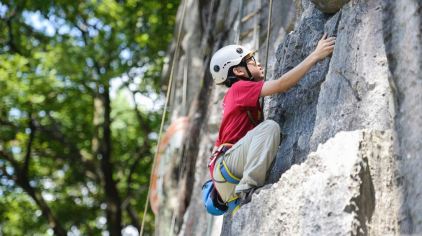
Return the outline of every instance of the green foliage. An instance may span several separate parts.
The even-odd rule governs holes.
[[[0,228],[3,235],[17,236],[24,235],[34,235],[34,229],[38,229],[37,232],[46,232],[48,228],[47,224],[45,219],[39,217],[41,214],[41,212],[31,200],[27,195],[17,192],[3,192],[2,196],[0,199]],[[33,214],[28,214],[29,211]]]
[[[109,145],[104,142],[105,102],[110,90],[117,90],[116,95],[111,97],[111,161],[113,168],[112,176],[116,182],[120,198],[136,212],[136,217],[141,220],[147,192],[150,171],[156,139],[152,134],[159,131],[160,115],[157,109],[148,109],[139,104],[133,105],[132,96],[136,93],[148,98],[155,94],[161,94],[161,72],[167,47],[172,39],[178,0],[153,1],[149,0],[116,1],[112,0],[68,1],[20,1],[6,0],[0,3],[0,100],[0,150],[13,158],[17,165],[0,153],[0,235],[44,235],[52,233],[46,216],[39,205],[18,180],[25,162],[29,163],[26,177],[30,185],[46,202],[52,213],[67,232],[77,231],[84,235],[98,235],[107,230],[105,220],[105,202],[104,177],[100,165],[102,157],[98,155],[98,147]],[[122,225],[136,224],[123,206]],[[147,215],[147,233],[153,230],[153,215]],[[122,81],[119,88],[111,87],[112,80]],[[95,102],[102,101],[100,108]]]

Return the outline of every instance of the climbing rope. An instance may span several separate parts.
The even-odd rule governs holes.
[[[274,1],[270,0],[269,5],[268,16],[267,31],[266,42],[265,73],[264,77],[266,80],[268,63],[269,45],[271,22],[272,14],[273,2]],[[238,17],[237,21],[238,21],[237,25],[234,30],[235,30],[235,35],[234,42],[235,44],[239,44],[241,31],[242,18],[243,14],[243,0],[240,0],[239,3]],[[255,22],[256,27],[254,27],[254,32],[256,33],[260,30],[256,28],[258,27],[259,29],[259,21]],[[255,38],[255,34],[253,41],[259,40],[259,36]],[[247,16],[245,16],[245,18],[249,16],[250,17],[254,14],[250,14]],[[258,9],[262,8],[258,5]],[[258,46],[260,42],[257,41]]]
[[[235,33],[234,34],[234,42],[235,44],[239,44],[240,39],[241,27],[241,22],[243,11],[243,0],[239,0],[238,16],[237,17],[236,24],[234,28]]]
[[[143,236],[145,220],[149,204],[150,192],[152,184],[152,180],[153,172],[155,169],[156,161],[158,154],[159,150],[159,146],[161,139],[164,124],[171,91],[174,72],[175,63],[179,53],[180,49],[180,41],[186,10],[187,0],[183,0],[182,17],[180,23],[177,39],[176,47],[175,52],[172,63],[169,77],[168,88],[166,96],[166,100],[161,121],[160,129],[157,142],[156,149],[153,161],[152,170],[150,176],[149,185],[146,202],[144,207],[144,211],[142,220],[141,229],[140,235]],[[269,43],[270,31],[271,22],[272,8],[272,0],[270,0],[267,32],[266,53],[266,59],[265,68],[267,68],[268,62]],[[267,69],[265,71],[265,79],[266,77]]]
[[[176,47],[175,52],[172,63],[169,77],[168,88],[166,96],[166,100],[161,121],[160,129],[157,142],[156,149],[153,161],[152,169],[150,176],[149,185],[146,202],[144,207],[144,211],[142,220],[141,229],[140,235],[143,236],[144,226],[147,211],[149,204],[150,192],[152,185],[152,179],[153,173],[155,169],[156,161],[158,154],[159,150],[159,146],[161,139],[163,128],[167,110],[167,107],[169,102],[172,85],[174,71],[175,63],[179,53],[180,47],[180,42],[181,34],[183,26],[185,14],[187,2],[187,0],[184,0],[183,3],[182,17],[180,23],[177,39]]]
[[[267,73],[268,67],[267,69],[268,63],[269,46],[270,30],[271,25],[272,7],[272,0],[270,0],[269,6],[268,21],[267,28],[266,51],[266,55],[265,70],[264,79],[266,80]]]

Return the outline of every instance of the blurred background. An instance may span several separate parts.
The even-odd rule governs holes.
[[[147,192],[151,166],[154,155],[164,103],[166,78],[161,73],[168,61],[169,44],[174,38],[176,13],[180,0],[76,1],[2,1],[0,5],[0,235],[117,235],[121,234],[134,235],[140,230]],[[149,210],[145,219],[145,234],[153,234],[154,216]]]

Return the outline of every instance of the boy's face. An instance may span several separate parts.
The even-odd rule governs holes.
[[[244,61],[251,74],[253,78],[253,81],[260,81],[264,79],[264,70],[259,62],[258,63],[252,55],[251,57],[250,57]],[[244,64],[241,66],[235,67],[233,70],[234,74],[239,77],[248,78],[249,76]]]
[[[254,81],[260,81],[264,79],[265,74],[261,64],[255,60],[256,59],[252,56],[246,60],[246,64],[254,79]]]

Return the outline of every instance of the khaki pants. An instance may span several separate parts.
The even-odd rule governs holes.
[[[274,121],[270,120],[266,120],[250,131],[229,150],[225,153],[223,157],[218,159],[214,173],[215,185],[223,201],[226,202],[231,200],[237,197],[237,193],[251,188],[260,187],[264,185],[268,170],[275,157],[280,141],[280,126]],[[223,159],[232,174],[240,179],[239,184],[223,183],[218,183],[218,181],[225,181],[218,168]]]

